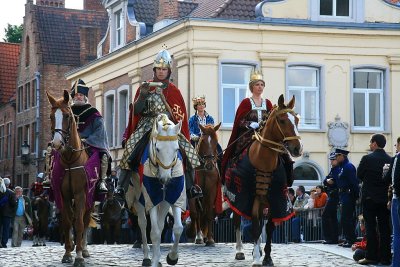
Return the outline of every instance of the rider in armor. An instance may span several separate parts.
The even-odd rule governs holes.
[[[181,150],[186,158],[185,167],[186,188],[191,188],[194,183],[192,173],[192,169],[200,165],[197,154],[188,139],[190,139],[186,107],[183,98],[179,89],[170,81],[172,62],[171,56],[167,50],[163,49],[157,55],[154,61],[153,68],[153,80],[149,81],[143,82],[137,91],[135,96],[133,105],[130,105],[130,111],[129,122],[124,134],[122,144],[125,149],[120,164],[121,171],[118,183],[117,191],[122,197],[127,189],[130,177],[133,172],[138,174],[138,167],[143,150],[148,143],[150,134],[154,121],[160,113],[168,114],[169,119],[176,123],[182,121],[181,135],[179,133],[179,143]]]

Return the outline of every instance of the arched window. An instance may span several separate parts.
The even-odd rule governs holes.
[[[303,159],[295,162],[294,166],[294,181],[293,186],[295,187],[301,185],[305,186],[306,188],[307,189],[323,183],[322,182],[324,177],[324,170],[315,162],[307,158]]]

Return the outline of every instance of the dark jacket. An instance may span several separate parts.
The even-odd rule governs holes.
[[[343,162],[339,165],[340,171],[338,175],[337,184],[339,191],[339,197],[342,204],[355,202],[359,196],[359,180],[357,179],[355,166],[346,158]]]
[[[15,193],[11,190],[7,188],[7,190],[5,193],[1,194],[0,195],[0,211],[1,215],[5,217],[14,218],[15,215],[16,201]]]
[[[376,203],[386,203],[388,199],[387,195],[389,183],[383,179],[383,165],[391,163],[391,157],[382,149],[376,149],[371,153],[367,155],[363,156],[357,169],[357,175],[359,179],[363,182],[362,187],[362,201],[365,201],[367,199],[372,199]]]
[[[398,198],[400,195],[400,153],[399,153],[391,159],[390,167],[384,178],[386,184],[392,184],[394,190],[393,193],[395,193],[397,196]],[[394,172],[393,170],[394,168]]]
[[[329,173],[325,178],[323,182],[323,183],[326,188],[327,193],[329,197],[328,201],[337,200],[338,198],[338,176],[341,170],[339,166],[334,166],[336,167],[332,167]],[[333,179],[334,183],[332,184],[330,184],[326,181],[329,179]]]

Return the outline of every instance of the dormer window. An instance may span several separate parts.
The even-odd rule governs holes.
[[[320,15],[323,16],[344,17],[349,17],[350,15],[351,4],[351,0],[320,0]]]
[[[355,0],[310,0],[311,8],[311,20],[316,21],[323,21],[346,22],[353,22],[364,23],[364,6],[363,1]]]
[[[115,48],[117,48],[123,45],[123,25],[122,12],[122,8],[114,13],[115,20]]]

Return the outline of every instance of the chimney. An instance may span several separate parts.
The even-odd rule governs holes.
[[[54,7],[65,8],[65,0],[36,0],[36,5],[41,6],[49,6]]]
[[[97,58],[97,46],[100,40],[100,28],[98,27],[81,26],[80,29],[80,64],[81,66]]]
[[[178,4],[178,0],[158,0],[159,4],[158,9],[158,15],[156,21],[158,22],[166,19],[169,20],[175,20],[179,18]]]
[[[83,5],[83,9],[86,10],[103,11],[105,11],[105,9],[103,5],[101,0],[84,0]]]

